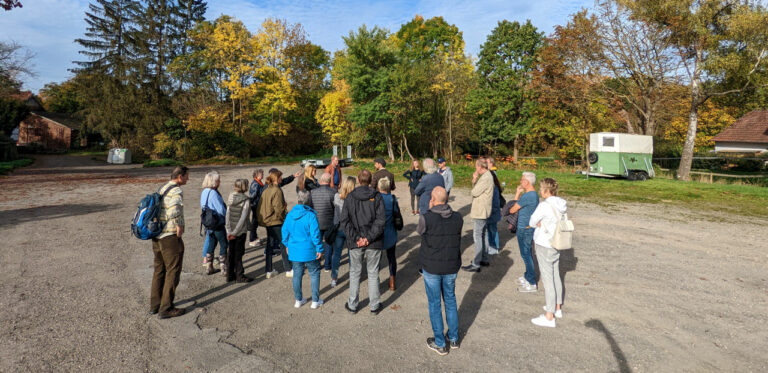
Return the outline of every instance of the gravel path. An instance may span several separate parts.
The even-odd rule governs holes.
[[[479,274],[459,273],[457,284],[462,347],[443,358],[426,349],[425,339],[431,334],[423,283],[418,275],[415,256],[420,242],[415,232],[416,220],[404,208],[406,225],[398,244],[398,290],[387,291],[385,262],[380,273],[384,310],[376,317],[365,311],[350,316],[343,307],[349,291],[346,254],[343,258],[339,286],[330,289],[328,273],[321,274],[321,295],[327,302],[320,310],[294,309],[290,279],[283,276],[265,279],[263,250],[249,249],[244,258],[247,273],[257,279],[250,284],[227,284],[221,276],[206,276],[200,263],[202,239],[198,234],[200,183],[209,166],[193,168],[189,185],[184,187],[187,227],[183,274],[177,293],[177,305],[190,307],[188,315],[164,321],[147,315],[152,256],[149,243],[132,238],[128,226],[138,200],[166,180],[171,170],[104,165],[83,157],[40,156],[33,166],[0,179],[0,235],[2,239],[0,285],[0,371],[196,371],[442,371],[640,371],[765,371],[768,367],[765,354],[768,343],[768,253],[763,239],[766,223],[733,216],[702,220],[694,213],[653,204],[605,208],[583,200],[570,201],[570,215],[578,226],[574,250],[563,253],[561,267],[566,281],[565,316],[554,329],[535,327],[528,321],[540,313],[544,294],[518,294],[514,281],[523,272],[516,241],[500,226],[504,250]],[[464,263],[472,258],[471,221],[467,217],[470,201],[466,191],[455,191],[451,206],[465,214]],[[222,173],[222,193],[226,198],[236,177],[248,177],[253,167],[214,167]],[[407,184],[399,179],[397,194],[403,207],[407,206]],[[295,204],[294,184],[284,187],[289,205]],[[361,284],[362,306],[367,304],[367,285]],[[299,166],[279,166],[293,173]]]

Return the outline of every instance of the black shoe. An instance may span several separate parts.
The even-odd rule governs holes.
[[[447,355],[449,350],[445,347],[440,347],[436,345],[435,340],[433,337],[429,337],[428,339],[427,337],[427,342],[428,348],[429,348],[434,351],[438,354],[442,356]]]
[[[248,283],[253,281],[254,279],[250,277],[246,276],[243,276],[235,280],[238,283]]]
[[[350,308],[350,306],[345,301],[345,306],[344,306],[346,310],[352,314],[356,314],[358,310]]]
[[[472,264],[469,265],[461,267],[464,271],[470,272],[474,272],[476,273],[481,271],[481,268]]]
[[[159,307],[155,308],[151,308],[149,311],[149,314],[152,315],[154,315],[158,313],[159,311]]]
[[[159,319],[164,319],[181,316],[181,315],[185,314],[186,310],[182,308],[171,308],[170,310],[166,311],[163,312],[158,315]]]
[[[482,266],[486,267],[490,266],[490,263],[486,261],[481,261],[480,264],[480,266]]]
[[[445,336],[445,340],[448,341],[449,345],[451,350],[455,349],[459,349],[460,347],[458,340],[456,341],[450,341],[450,340],[447,334]]]
[[[372,315],[378,315],[382,308],[383,307],[379,304],[375,309],[371,309],[370,311]]]

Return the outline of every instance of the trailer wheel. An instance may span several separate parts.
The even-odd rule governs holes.
[[[590,152],[588,155],[588,160],[590,164],[593,164],[597,162],[598,160],[598,155],[594,152]]]
[[[648,174],[644,171],[640,171],[636,173],[636,177],[635,180],[640,181],[646,181],[648,178]]]
[[[632,181],[638,180],[637,179],[637,173],[633,171],[628,171],[627,176],[627,180]]]

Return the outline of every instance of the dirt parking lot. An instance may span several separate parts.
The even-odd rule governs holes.
[[[768,369],[768,250],[764,238],[767,221],[731,216],[700,220],[696,212],[659,205],[632,205],[605,208],[586,200],[569,200],[570,214],[576,225],[575,249],[563,253],[561,265],[565,280],[564,318],[552,329],[533,326],[529,320],[541,313],[544,293],[518,294],[515,280],[523,271],[516,240],[500,227],[504,248],[488,269],[476,274],[460,273],[457,279],[461,348],[442,358],[426,348],[425,339],[431,334],[423,283],[417,272],[416,255],[420,241],[415,232],[416,219],[407,213],[397,248],[399,270],[397,291],[387,291],[385,262],[381,267],[382,312],[376,317],[365,311],[352,316],[343,309],[348,293],[347,259],[344,253],[339,286],[330,289],[328,273],[321,274],[321,296],[327,303],[318,310],[293,308],[291,281],[283,275],[265,279],[263,250],[249,248],[244,259],[247,274],[256,278],[251,284],[227,284],[220,275],[206,276],[200,264],[203,240],[198,234],[200,184],[205,172],[213,167],[222,173],[222,193],[226,198],[236,177],[248,177],[255,166],[193,167],[189,184],[185,187],[186,249],[176,305],[190,309],[187,315],[163,321],[147,314],[152,258],[150,243],[132,238],[129,227],[137,201],[169,178],[169,168],[145,169],[135,166],[107,166],[85,157],[40,156],[35,165],[0,179],[0,237],[2,241],[0,283],[0,371],[143,371],[182,372],[323,371],[494,372],[533,371],[645,372],[764,371]],[[462,242],[464,264],[473,255],[468,191],[453,192],[452,207],[466,215]],[[403,207],[407,206],[407,183],[399,179],[397,193]],[[284,188],[290,206],[296,202],[293,184]],[[361,285],[361,299],[367,304],[367,285]],[[283,171],[294,172],[299,166],[279,166]]]

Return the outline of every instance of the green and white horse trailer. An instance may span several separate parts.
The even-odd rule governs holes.
[[[589,153],[588,157],[589,169],[586,175],[608,177],[623,177],[629,180],[645,180],[656,175],[652,166],[653,143],[653,137],[649,136],[620,133],[612,133],[605,132],[590,134]]]

